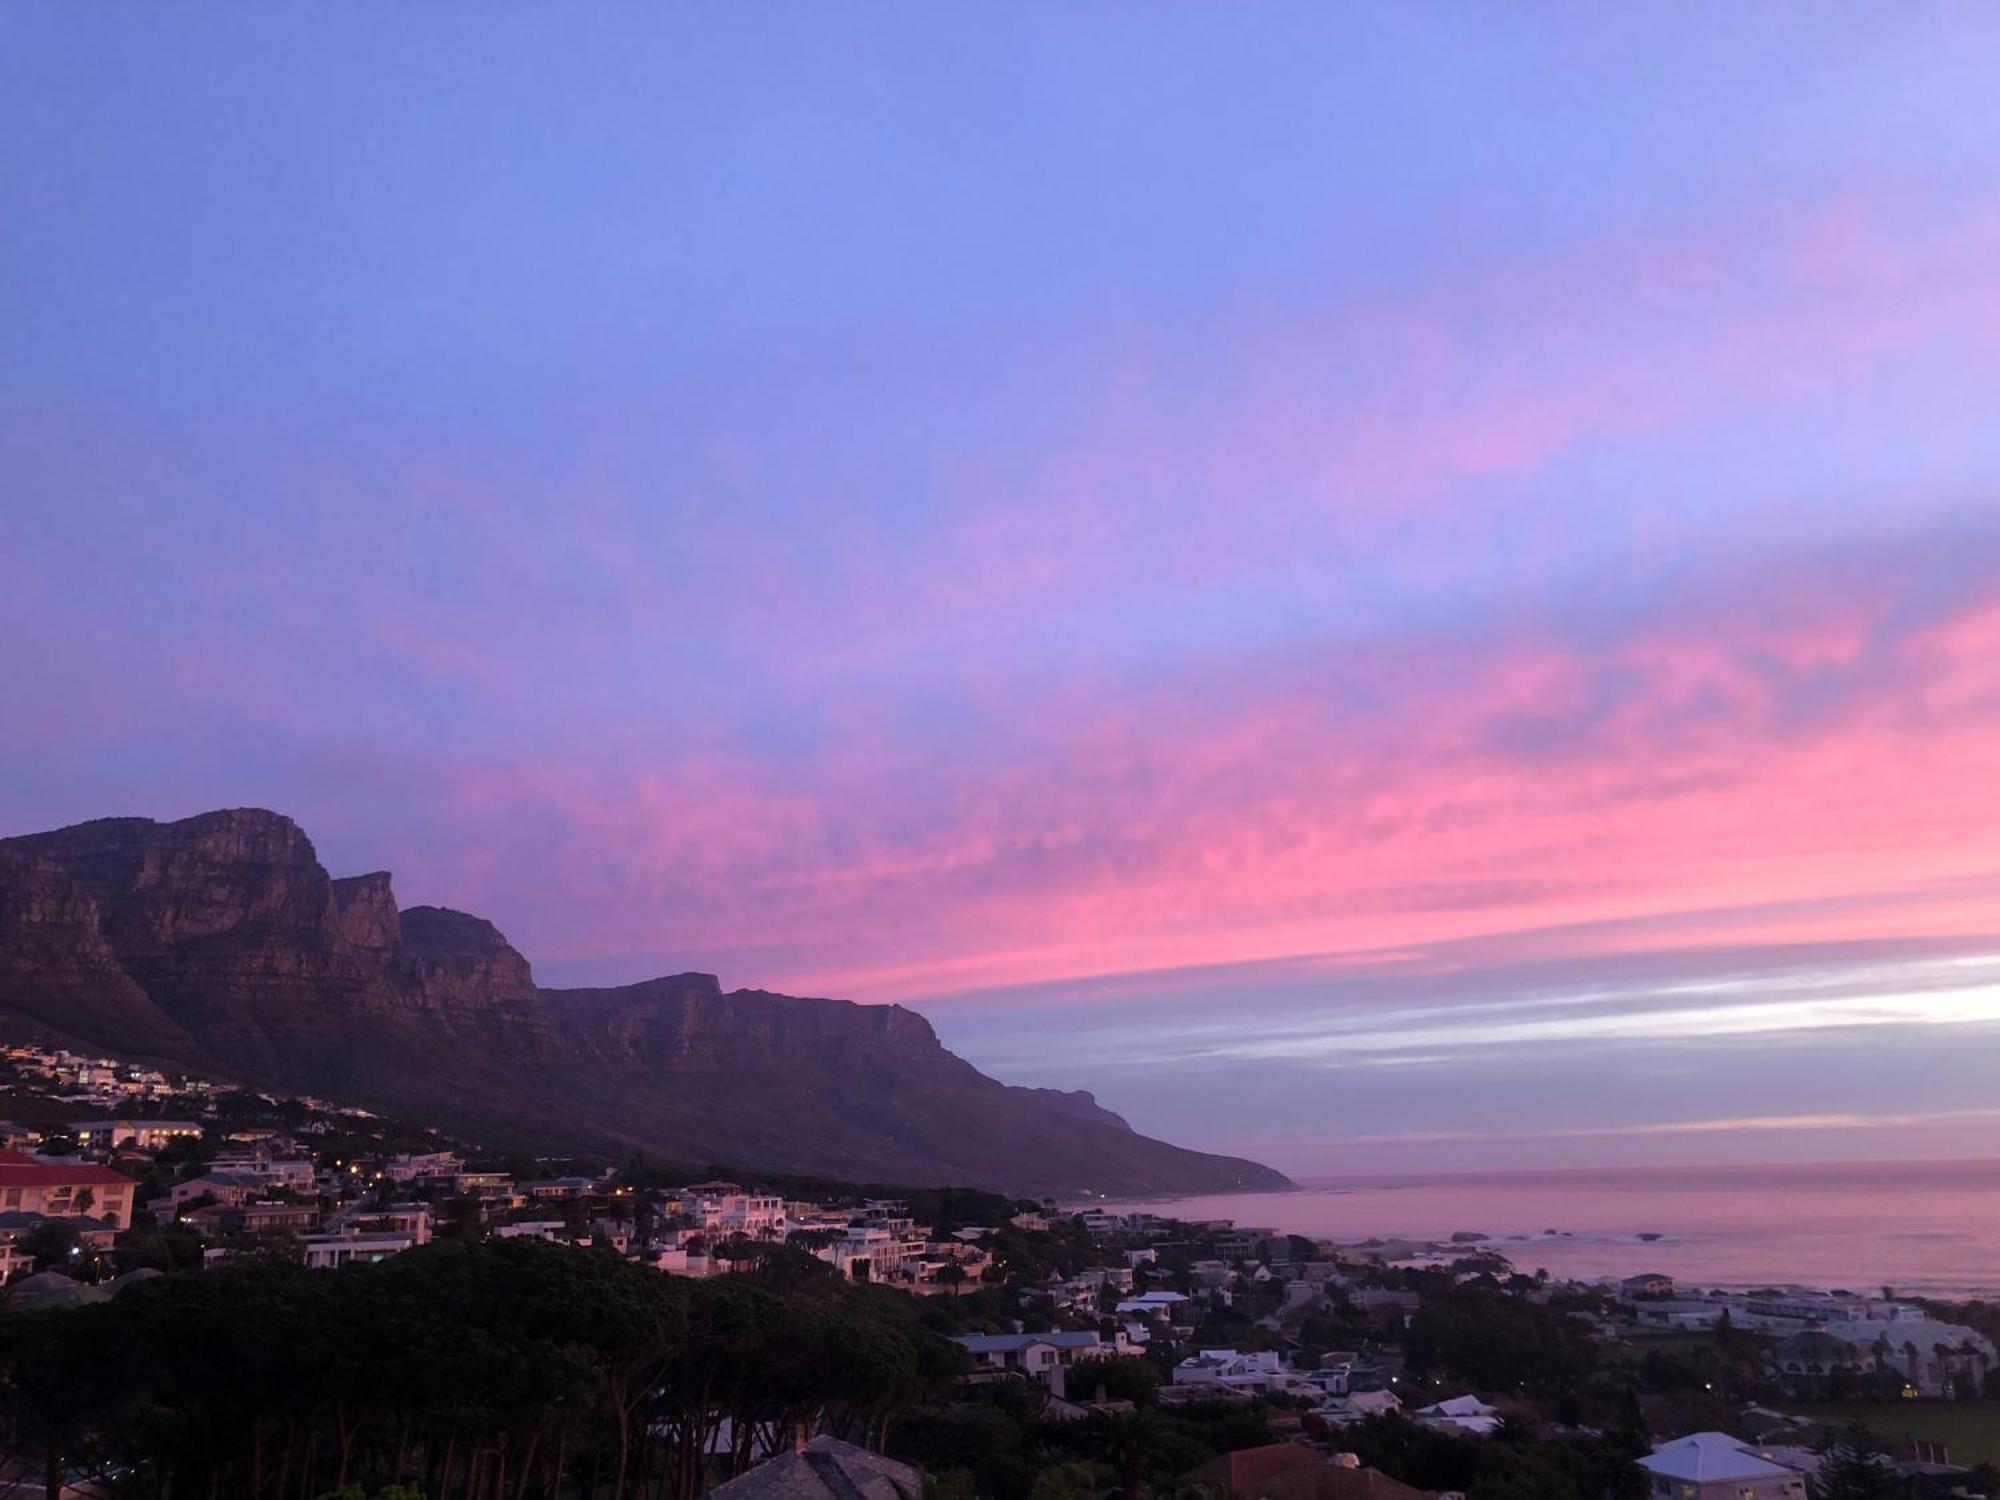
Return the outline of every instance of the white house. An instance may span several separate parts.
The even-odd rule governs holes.
[[[1233,1349],[1210,1349],[1199,1351],[1178,1363],[1172,1372],[1172,1384],[1179,1387],[1212,1386],[1251,1394],[1295,1391],[1317,1395],[1318,1391],[1309,1378],[1289,1367],[1281,1354],[1274,1351],[1239,1352]]]
[[[1324,1403],[1316,1413],[1325,1420],[1338,1425],[1363,1421],[1373,1417],[1390,1415],[1401,1410],[1401,1400],[1395,1393],[1385,1390],[1371,1390],[1338,1396]]]
[[[266,1186],[300,1192],[310,1192],[315,1185],[316,1170],[311,1160],[304,1157],[272,1157],[257,1151],[239,1151],[220,1154],[209,1163],[210,1171],[237,1176],[254,1178]]]
[[[705,1254],[682,1248],[663,1248],[657,1252],[654,1263],[658,1270],[702,1280],[727,1268],[727,1263],[719,1261]]]
[[[973,1357],[976,1375],[1023,1374],[1048,1387],[1055,1395],[1064,1395],[1063,1372],[1081,1360],[1117,1353],[1115,1346],[1105,1344],[1096,1333],[1075,1331],[1050,1331],[1038,1333],[963,1336],[955,1340]]]
[[[402,1183],[427,1178],[456,1178],[464,1169],[464,1159],[453,1152],[442,1152],[402,1154],[394,1156],[384,1165],[383,1175],[392,1181]]]
[[[562,1220],[532,1220],[500,1224],[493,1227],[492,1236],[497,1239],[534,1239],[544,1241],[553,1241],[565,1236],[567,1227]]]
[[[327,1222],[325,1238],[357,1234],[383,1234],[407,1238],[412,1246],[428,1244],[432,1236],[432,1219],[430,1206],[424,1202],[392,1203],[382,1209],[364,1209],[358,1205],[348,1207]]]
[[[1720,1432],[1702,1432],[1665,1443],[1637,1463],[1647,1473],[1652,1495],[1662,1500],[1802,1500],[1806,1493],[1804,1477],[1798,1472],[1758,1455],[1748,1444]]]
[[[850,1225],[839,1240],[814,1252],[817,1257],[830,1263],[850,1280],[893,1281],[909,1278],[913,1266],[925,1257],[929,1244],[927,1232],[906,1220]]]
[[[740,1234],[753,1238],[782,1239],[789,1228],[787,1201],[781,1195],[750,1193],[731,1183],[699,1184],[683,1191],[680,1202],[682,1213],[706,1230],[725,1236]]]
[[[313,1269],[331,1269],[350,1264],[378,1262],[413,1248],[417,1240],[409,1233],[348,1231],[343,1233],[304,1236],[302,1240],[306,1267]]]
[[[1470,1394],[1417,1408],[1411,1415],[1422,1425],[1440,1430],[1483,1437],[1492,1435],[1502,1423],[1498,1410]]]
[[[202,1138],[203,1128],[199,1123],[181,1120],[138,1120],[101,1119],[80,1121],[70,1127],[71,1134],[87,1149],[109,1149],[129,1147],[147,1151],[157,1151],[177,1141]]]

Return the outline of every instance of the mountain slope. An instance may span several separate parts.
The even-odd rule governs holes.
[[[386,872],[331,879],[298,825],[275,813],[246,808],[168,823],[120,817],[0,842],[0,1025],[215,1072],[264,1087],[320,1093],[423,1118],[496,1143],[644,1151],[659,1157],[867,1180],[974,1184],[1037,1192],[1171,1193],[1287,1186],[1282,1176],[1254,1163],[1184,1150],[1140,1135],[1086,1094],[1005,1086],[944,1049],[923,1017],[903,1008],[723,989],[713,976],[688,973],[610,989],[538,990],[528,962],[483,918],[431,906],[398,910]]]

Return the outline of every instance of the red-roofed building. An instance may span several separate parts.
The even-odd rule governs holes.
[[[135,1180],[92,1162],[35,1158],[15,1150],[0,1148],[0,1211],[36,1212],[48,1217],[95,1217],[122,1230],[130,1226]]]

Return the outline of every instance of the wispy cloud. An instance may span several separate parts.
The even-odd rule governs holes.
[[[70,37],[0,94],[26,227],[0,241],[0,702],[0,828],[259,801],[296,813],[339,867],[395,866],[401,892],[490,914],[555,983],[710,967],[733,982],[923,1004],[985,1060],[1038,1077],[1052,1035],[1144,1105],[1146,1077],[1284,1075],[1290,1136],[1346,1098],[1421,1123],[1438,1079],[1547,1119],[1595,1079],[1530,1090],[1537,1058],[1619,1059],[1629,1081],[1731,1047],[1926,1050],[2000,1020],[1985,957],[2000,923],[2000,549],[2000,148],[1986,104],[1997,30],[1961,24],[1946,45],[1906,16],[1783,37],[1784,100],[1759,27],[1723,17],[1693,45],[1621,18],[1532,34],[1398,19],[1357,40],[1305,7],[1295,22],[1024,25],[968,48],[949,13],[857,46],[849,24],[757,40],[665,20],[621,43],[491,49],[462,69],[463,98],[550,111],[536,151],[416,105],[374,52],[257,46],[236,65],[282,105],[245,136],[165,58],[223,39],[170,28]],[[1664,107],[1668,75],[1705,80],[1699,120]],[[657,89],[658,61],[720,58],[687,88]],[[1719,1116],[1707,1082],[1667,1111]]]

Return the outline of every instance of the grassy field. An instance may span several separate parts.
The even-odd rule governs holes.
[[[1891,1442],[1908,1436],[1948,1443],[1952,1462],[1970,1465],[1983,1461],[2000,1464],[2000,1401],[1987,1400],[1978,1402],[1890,1401],[1847,1404],[1823,1403],[1800,1405],[1785,1402],[1782,1408],[1836,1426],[1859,1417],[1879,1439]]]

